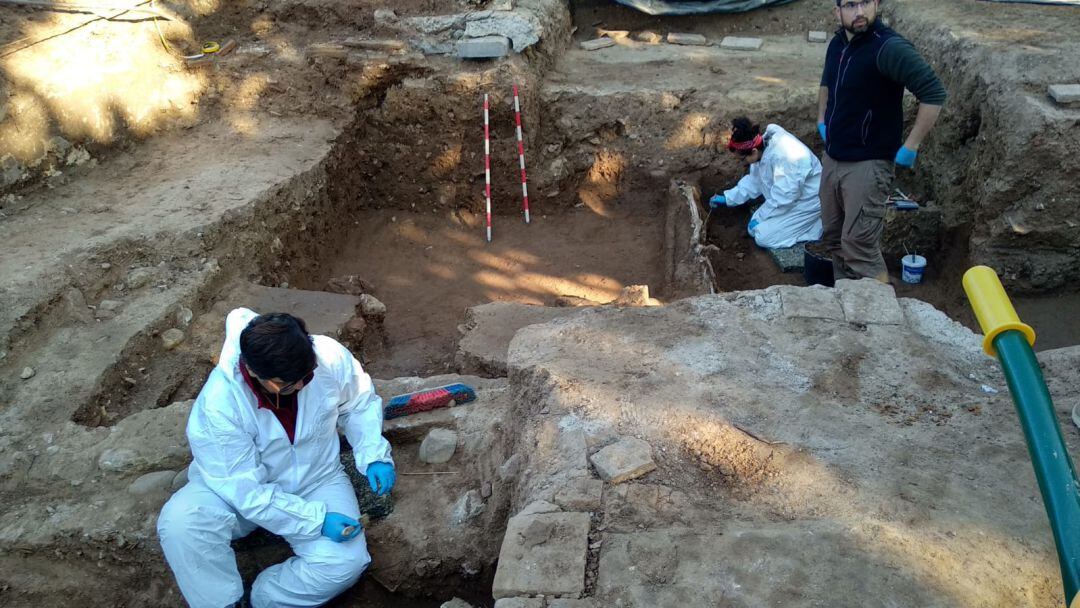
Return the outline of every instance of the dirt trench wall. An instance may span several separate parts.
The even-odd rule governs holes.
[[[1080,79],[1080,66],[1067,59],[1068,51],[1060,48],[1051,56],[1035,47],[1017,42],[1006,45],[993,42],[993,35],[1008,36],[1011,32],[987,32],[984,41],[974,42],[970,33],[958,34],[923,15],[903,4],[890,10],[894,28],[910,39],[933,64],[949,93],[945,112],[921,151],[917,170],[926,183],[929,196],[943,207],[946,227],[971,223],[970,254],[972,264],[986,264],[996,268],[1011,291],[1036,292],[1063,287],[1080,279],[1080,196],[1074,187],[1080,177],[1080,110],[1056,107],[1046,94],[1046,85],[1056,82],[1072,82]]]

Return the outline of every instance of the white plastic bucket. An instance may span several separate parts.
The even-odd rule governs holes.
[[[917,284],[922,282],[927,263],[926,257],[911,254],[902,257],[902,280],[907,283],[912,284]]]

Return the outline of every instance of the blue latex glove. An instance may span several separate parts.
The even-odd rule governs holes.
[[[748,231],[752,236],[756,228],[760,223],[759,221],[755,219],[751,219],[751,220],[748,225]]]
[[[907,168],[913,168],[917,156],[917,152],[906,147],[901,147],[898,151],[895,158],[895,164]]]
[[[817,125],[818,131],[823,142],[827,142],[827,138],[826,133],[827,135],[826,124],[823,122],[819,122]]]
[[[367,469],[367,476],[371,490],[378,496],[384,495],[390,492],[396,481],[396,474],[393,465],[383,462],[376,462],[369,465]]]
[[[321,531],[322,535],[327,537],[335,542],[344,542],[352,539],[362,531],[360,522],[348,516],[335,512],[327,512],[325,516]],[[352,530],[347,531],[351,526]]]
[[[718,208],[716,207],[726,206],[726,196],[718,194],[713,196],[709,200],[709,207],[713,209]]]

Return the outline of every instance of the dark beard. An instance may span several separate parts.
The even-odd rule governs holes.
[[[853,36],[867,32],[873,25],[876,20],[874,21],[867,20],[865,25],[860,27],[862,29],[855,29],[854,26],[843,25],[843,27],[849,35]]]

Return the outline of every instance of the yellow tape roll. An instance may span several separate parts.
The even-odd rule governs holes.
[[[1022,332],[1030,345],[1034,345],[1036,338],[1035,329],[1021,322],[995,271],[987,266],[977,266],[968,270],[963,277],[963,286],[984,334],[983,350],[992,357],[996,357],[996,351],[993,346],[994,339],[1004,331],[1015,330]]]
[[[216,53],[221,49],[220,45],[216,42],[211,41],[203,44],[202,49],[202,53],[207,54],[211,54]]]

